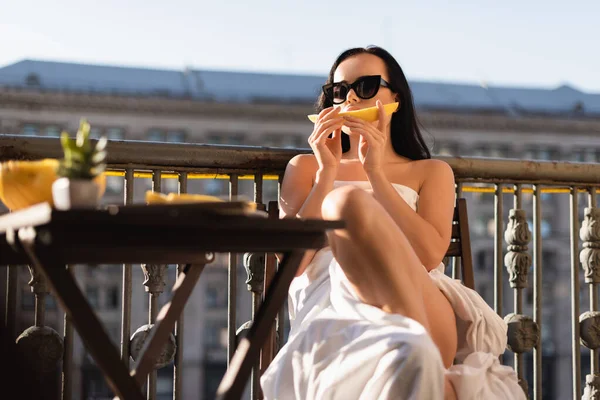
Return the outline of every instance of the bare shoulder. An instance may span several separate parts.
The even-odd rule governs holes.
[[[442,160],[436,159],[426,159],[418,161],[423,164],[422,165],[423,170],[427,173],[440,174],[447,175],[445,174],[450,174],[455,175],[452,169],[448,163]]]
[[[428,182],[441,182],[445,181],[454,185],[454,172],[447,162],[437,159],[425,159],[421,160],[415,161],[414,166],[414,172],[417,174],[422,185]]]
[[[293,165],[297,167],[306,168],[318,168],[318,163],[316,157],[312,154],[296,154],[291,160],[290,158],[289,164]]]
[[[301,179],[304,180],[308,179],[310,177],[313,181],[318,168],[318,163],[316,157],[312,154],[298,154],[289,161],[287,166],[285,175],[289,177],[293,176],[293,180]]]

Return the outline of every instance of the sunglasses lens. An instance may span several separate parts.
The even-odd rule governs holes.
[[[346,87],[342,85],[337,84],[333,86],[332,91],[332,100],[335,104],[339,104],[342,103],[346,100],[347,94],[347,89]]]
[[[356,82],[355,87],[356,85],[356,91],[358,96],[364,99],[368,99],[374,97],[377,93],[379,88],[380,80],[379,76],[375,76],[371,77],[365,77]]]

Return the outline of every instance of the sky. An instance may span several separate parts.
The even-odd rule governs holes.
[[[106,0],[93,2],[84,0],[29,1],[0,0],[0,67],[24,59],[35,59],[155,68],[180,69],[186,68],[326,75],[336,56],[346,48],[374,44],[384,47],[396,57],[410,80],[507,86],[554,88],[565,83],[585,92],[600,93],[600,0],[455,0],[361,0],[300,0],[254,1],[180,0]]]

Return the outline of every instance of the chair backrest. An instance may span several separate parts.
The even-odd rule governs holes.
[[[461,263],[461,278],[464,285],[474,290],[474,278],[472,258],[466,200],[458,197],[454,212],[452,231],[452,239],[445,257],[460,257]]]
[[[467,204],[465,198],[458,198],[454,211],[451,240],[448,250],[445,256],[448,258],[457,257],[461,259],[460,268],[462,281],[464,285],[474,290],[474,281],[473,266],[471,248],[467,210]],[[270,201],[268,206],[270,218],[278,218],[278,205],[276,201]]]

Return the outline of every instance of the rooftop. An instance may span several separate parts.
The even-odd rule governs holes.
[[[225,102],[273,102],[314,103],[326,76],[258,73],[188,69],[182,70],[157,69],[71,63],[37,60],[23,60],[0,68],[0,87],[21,88],[121,95],[154,96]],[[497,112],[514,116],[540,114],[600,118],[600,93],[586,93],[567,85],[551,88],[503,87],[418,81],[410,81],[416,106],[421,109],[439,109],[457,111]]]

